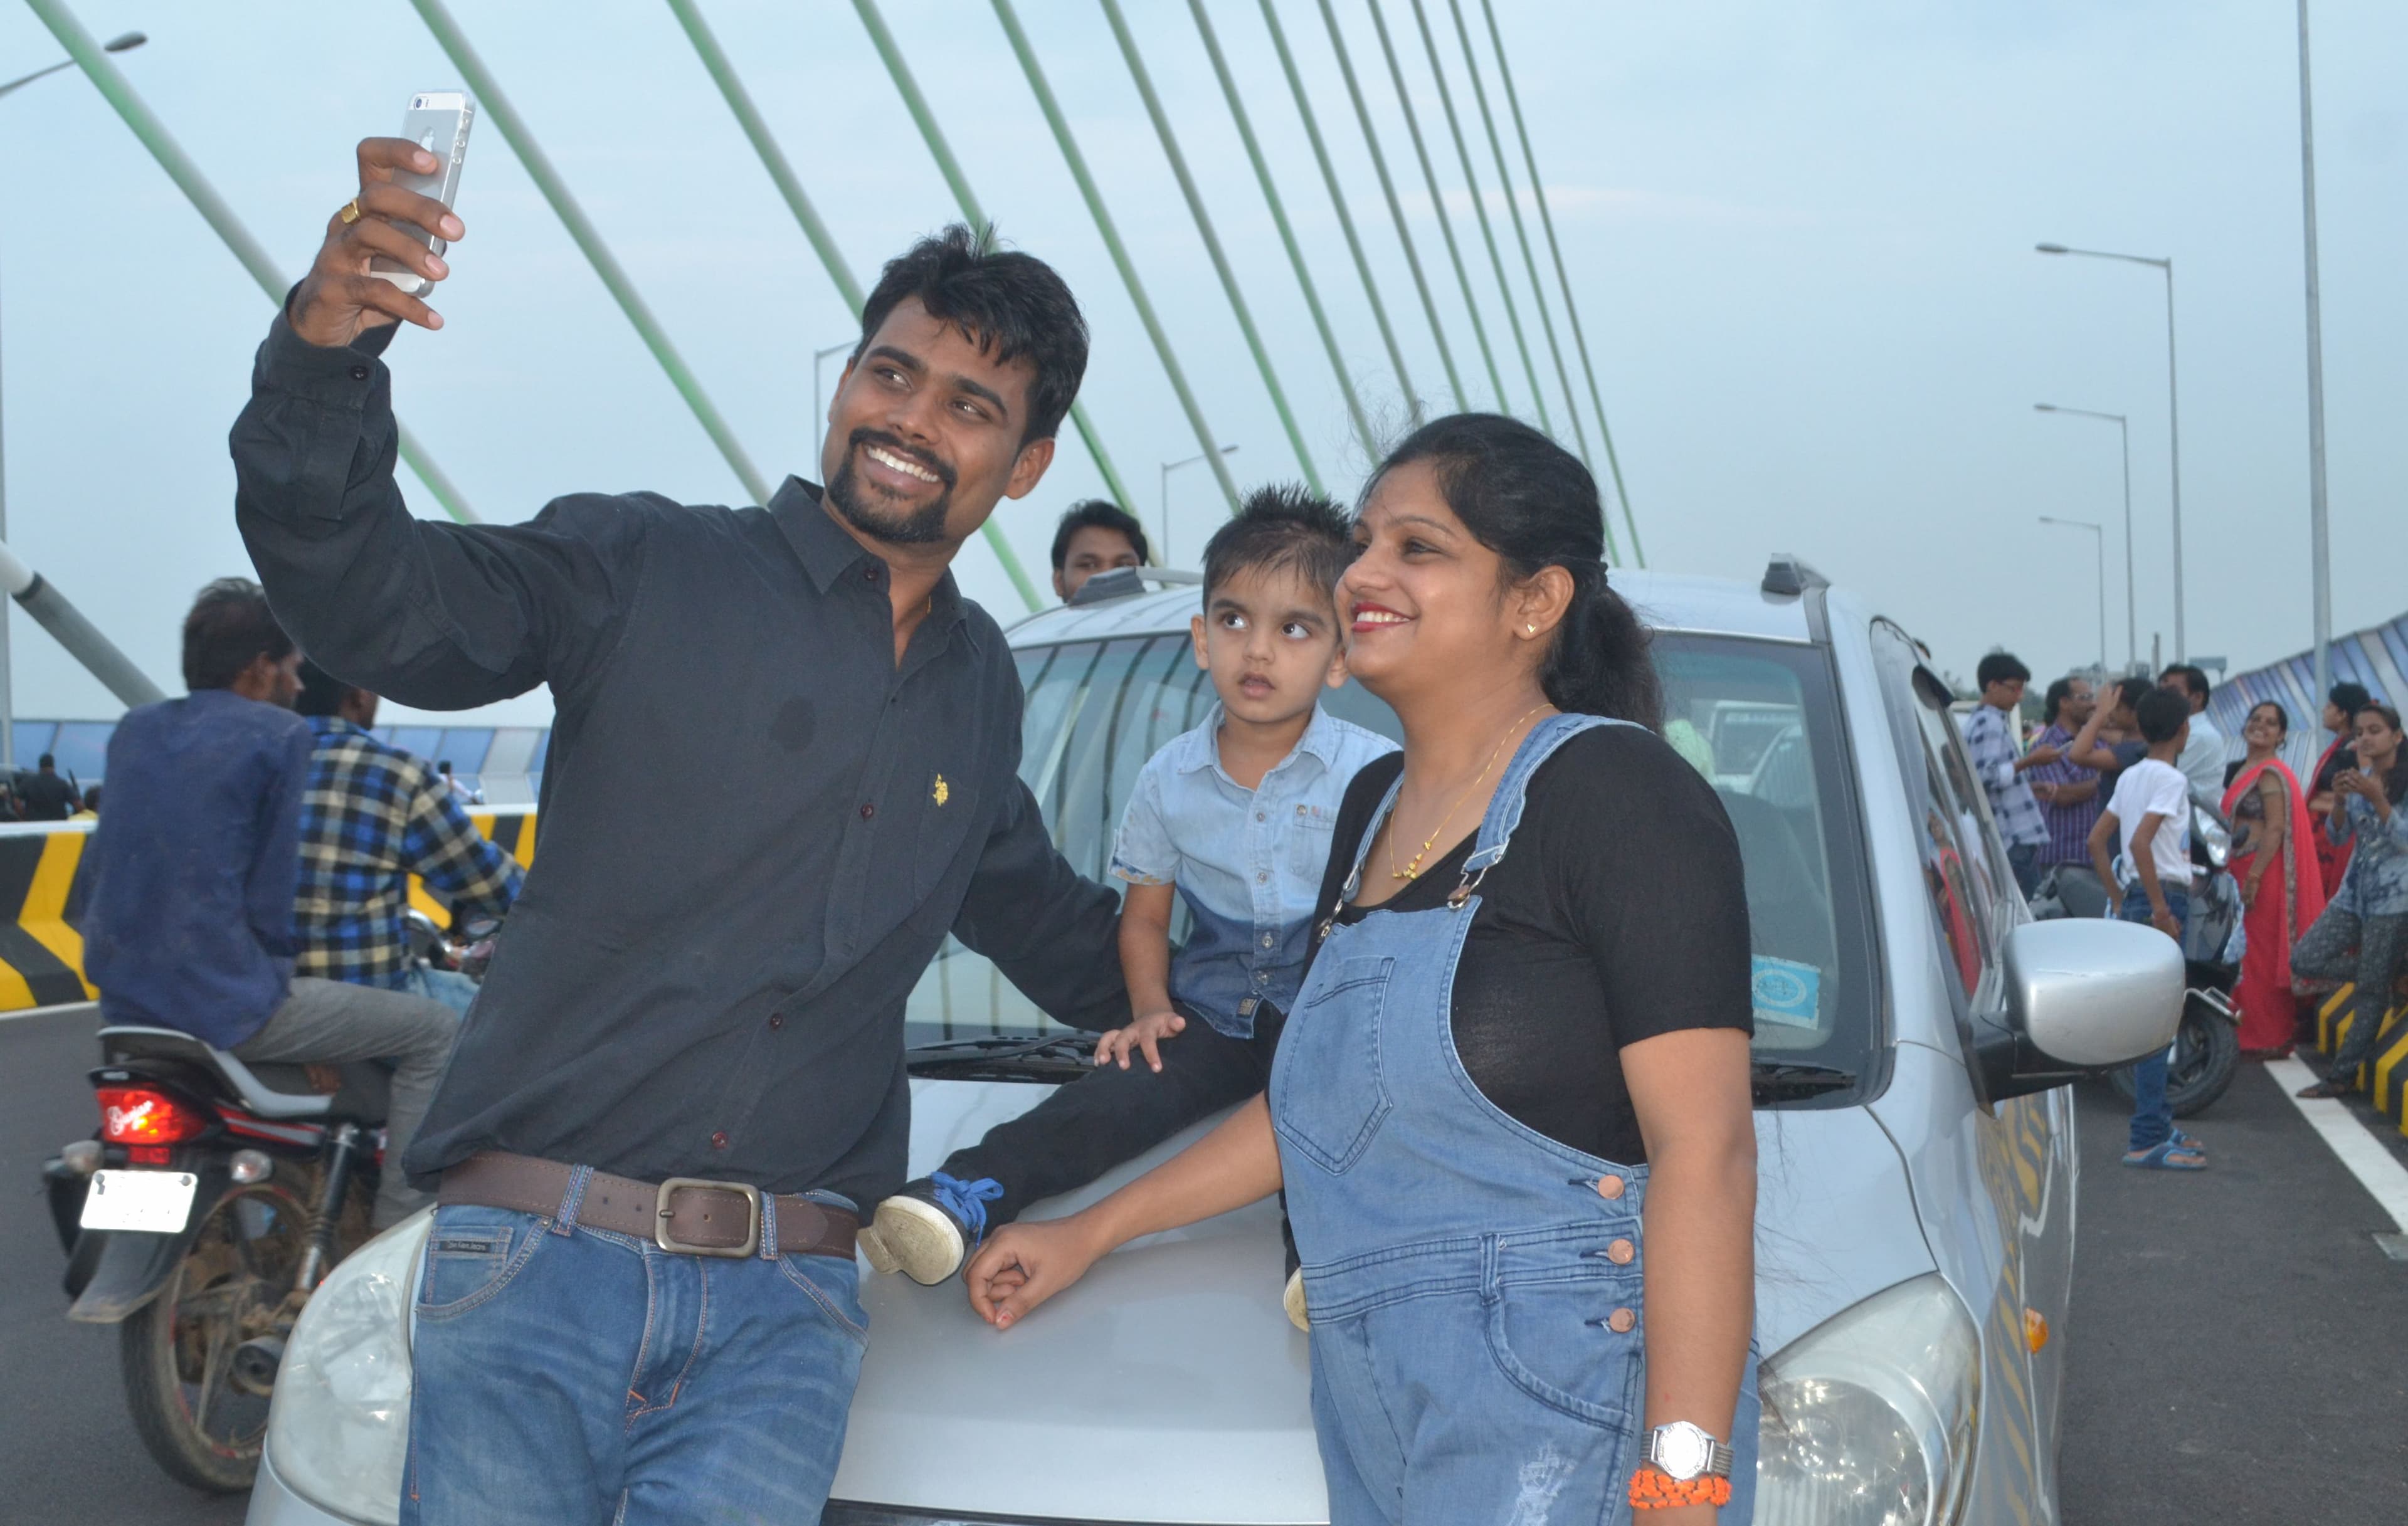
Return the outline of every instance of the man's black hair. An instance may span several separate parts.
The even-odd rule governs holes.
[[[851,359],[857,364],[887,317],[904,298],[916,298],[930,316],[956,327],[1000,365],[1026,359],[1033,368],[1022,443],[1054,436],[1077,394],[1088,359],[1089,336],[1083,318],[1067,285],[1048,264],[1024,252],[997,250],[992,223],[975,230],[957,222],[921,241],[886,265],[862,308],[862,337]]]
[[[333,717],[338,715],[343,702],[355,687],[337,678],[313,662],[305,661],[300,670],[300,691],[294,708],[303,717]]]
[[[2213,683],[2203,669],[2193,664],[2176,663],[2168,666],[2160,677],[2160,684],[2170,679],[2178,679],[2186,692],[2193,698],[2203,701],[2213,694]]]
[[[2073,684],[2079,680],[2073,676],[2067,676],[2052,682],[2044,693],[2043,713],[2048,723],[2056,723],[2063,705],[2071,694]]]
[[[2345,718],[2351,718],[2372,702],[2372,693],[2363,684],[2345,680],[2334,683],[2329,693],[2329,700]]]
[[[247,578],[228,578],[212,581],[200,592],[184,622],[182,635],[182,672],[190,692],[229,689],[252,662],[263,656],[279,663],[294,649],[294,644],[278,621],[260,585]]]
[[[55,760],[53,754],[46,752],[39,756],[37,763],[37,768],[44,771],[50,771],[55,769]]]
[[[2147,678],[2136,676],[2126,676],[2115,680],[2116,704],[2136,710],[2139,701],[2157,688]]]
[[[1070,542],[1081,529],[1096,528],[1118,532],[1127,539],[1142,563],[1151,563],[1150,545],[1139,520],[1116,505],[1103,499],[1091,499],[1075,504],[1061,516],[1052,545],[1051,559],[1054,572],[1065,571]]]
[[[1214,591],[1238,572],[1255,569],[1291,571],[1327,595],[1354,557],[1351,526],[1347,514],[1331,499],[1295,483],[1260,487],[1249,493],[1233,518],[1217,529],[1205,547],[1203,598],[1208,610]]]
[[[2185,696],[2161,687],[2155,687],[2140,698],[2134,706],[2143,738],[2152,746],[2172,740],[2191,718],[2188,702]]]
[[[2031,676],[2028,667],[2012,654],[2002,651],[1994,651],[1984,656],[1977,664],[1976,678],[1978,688],[1985,692],[1994,683],[2001,681],[2028,681]]]

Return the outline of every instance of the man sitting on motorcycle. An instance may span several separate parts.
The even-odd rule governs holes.
[[[407,1190],[397,1161],[424,1112],[452,1049],[459,1020],[441,1003],[408,992],[294,975],[301,808],[309,776],[311,729],[292,711],[301,657],[254,582],[227,578],[204,588],[183,624],[182,662],[189,695],[129,710],[108,746],[108,811],[94,830],[85,859],[91,885],[84,925],[86,968],[108,1023],[165,1027],[192,1034],[245,1061],[310,1063],[381,1061],[393,1065],[387,1157],[372,1221],[381,1229],[424,1205],[430,1195]]]
[[[424,762],[371,735],[380,698],[305,662],[296,707],[313,734],[309,778],[300,818],[300,882],[296,909],[297,973],[432,997],[464,1015],[478,988],[473,980],[454,970],[431,969],[412,957],[406,918],[411,874],[450,904],[455,929],[467,915],[504,916],[519,891],[523,871],[511,857],[479,833],[445,779]]]

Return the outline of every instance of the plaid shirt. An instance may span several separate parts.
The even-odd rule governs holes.
[[[402,982],[409,952],[405,919],[411,873],[459,910],[507,911],[521,887],[522,871],[516,862],[480,833],[431,766],[337,717],[310,718],[314,744],[301,815],[301,870],[296,902],[297,973],[365,985],[393,987]]]
[[[2088,834],[2107,802],[2103,788],[2087,799],[2072,806],[2041,805],[2041,808],[2050,839],[2036,861],[2041,865],[2088,864]],[[2057,762],[2034,766],[2025,775],[2029,783],[2072,784],[2087,780],[2100,780],[2098,772],[2060,758]],[[2073,734],[2053,721],[2034,738],[2033,746],[2052,745],[2061,751],[2073,740]]]
[[[2046,845],[2049,834],[2028,784],[2014,770],[2018,756],[2012,729],[2005,713],[1987,704],[1980,704],[1963,722],[1962,735],[1973,767],[1987,793],[2000,834],[2010,847]]]

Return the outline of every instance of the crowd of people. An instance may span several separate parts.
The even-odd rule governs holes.
[[[2204,811],[2231,834],[2227,865],[2243,905],[2241,970],[2233,993],[2245,1058],[2286,1058],[2314,1021],[2313,997],[2353,984],[2349,1029],[2323,1077],[2300,1094],[2326,1099],[2346,1094],[2373,1048],[2408,944],[2408,775],[2400,713],[2354,682],[2334,685],[2319,720],[2331,736],[2305,787],[2280,758],[2292,720],[2283,705],[2266,700],[2249,709],[2236,749],[2207,716],[2214,685],[2200,667],[2176,663],[2157,678],[2117,677],[2098,691],[2085,675],[2061,677],[2045,690],[2039,731],[2024,744],[2019,712],[2031,675],[2011,653],[1989,653],[1976,668],[1981,699],[1961,726],[1968,755],[1984,786],[2018,884],[2028,898],[2045,887],[2071,914],[2120,916],[2184,942],[2201,877],[2217,871],[2193,846],[2194,812]],[[2134,1066],[2137,1098],[2125,1164],[2194,1171],[2208,1164],[2203,1144],[2174,1126],[2166,1099],[2167,1056]]]

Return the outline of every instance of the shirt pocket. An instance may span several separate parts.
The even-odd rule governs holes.
[[[1302,803],[1288,808],[1282,821],[1279,866],[1291,880],[1295,893],[1310,899],[1317,898],[1333,843],[1338,813],[1336,807]]]

